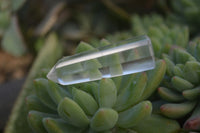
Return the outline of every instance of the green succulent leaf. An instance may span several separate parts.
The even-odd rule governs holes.
[[[158,60],[156,63],[155,69],[152,70],[147,72],[148,77],[148,81],[143,93],[140,99],[140,100],[144,100],[148,98],[148,97],[152,95],[152,93],[156,90],[163,78],[166,71],[166,64],[164,60]]]
[[[195,107],[196,103],[195,101],[186,101],[188,102],[178,103],[171,103],[165,104],[160,107],[161,112],[163,115],[168,117],[169,118],[175,119],[183,117],[190,112],[191,112],[194,107]]]
[[[194,84],[198,84],[200,80],[200,74],[199,76],[200,68],[200,63],[196,61],[189,61],[187,62],[186,62],[185,66],[183,72],[184,70],[184,78],[190,82]]]
[[[45,129],[43,125],[42,120],[44,117],[58,117],[55,115],[44,113],[43,113],[36,111],[30,111],[28,114],[28,118],[27,116],[28,122],[29,124],[32,129],[33,130],[38,133],[48,133]]]
[[[100,108],[95,114],[91,120],[91,122],[90,127],[95,131],[105,131],[113,128],[115,125],[118,119],[118,113],[114,110],[110,108]]]
[[[113,107],[115,105],[117,98],[117,89],[113,81],[111,80],[113,79],[106,79],[108,78],[104,79],[100,80],[100,81],[98,89],[98,102],[100,107]]]
[[[200,102],[192,113],[192,115],[188,118],[184,124],[184,129],[189,130],[194,130],[199,131],[200,129]]]
[[[176,76],[174,76],[171,81],[173,86],[177,91],[181,92],[185,90],[191,89],[195,86],[192,84],[188,81],[180,77]]]
[[[89,44],[85,42],[81,41],[76,49],[75,53],[77,54],[80,53],[85,52],[90,50],[94,50],[94,47],[93,47]]]
[[[25,44],[24,40],[23,39],[20,29],[18,25],[17,18],[16,16],[13,16],[11,20],[11,22],[7,30],[6,30],[2,40],[2,48],[9,53],[15,56],[21,56],[25,54],[27,50]]]
[[[138,132],[139,133],[160,133],[158,132],[167,133],[179,133],[180,129],[180,126],[178,122],[177,121],[166,118],[160,115],[157,115],[153,114],[144,121],[140,122],[140,123],[133,127],[131,128],[134,130]]]
[[[130,128],[136,125],[142,121],[144,120],[151,115],[152,109],[152,105],[150,101],[145,101],[141,102],[131,108],[119,113],[119,116],[117,124],[119,127],[126,128]]]
[[[58,105],[63,98],[66,97],[70,97],[71,98],[72,97],[69,92],[68,92],[65,90],[60,86],[52,81],[48,80],[48,86],[49,84],[48,90],[47,88],[48,93],[53,101]]]
[[[158,93],[160,97],[163,97],[161,98],[169,102],[179,102],[184,101],[184,97],[180,94],[175,91],[172,90],[164,87],[159,87],[158,89]]]
[[[44,106],[46,105],[42,103],[39,98],[35,95],[30,95],[26,97],[26,104],[29,110],[35,110],[40,112],[49,113],[54,113],[52,114],[56,113],[56,111],[51,109],[52,108],[50,108],[46,106]]]
[[[98,105],[94,98],[89,94],[88,93],[78,89],[74,88],[73,88],[72,92],[73,96],[73,100],[77,103],[79,104],[79,105],[84,111],[87,115],[93,115],[98,109]]]
[[[56,119],[48,117],[47,118],[43,118],[42,121],[46,130],[49,132],[47,133],[82,133],[82,129],[75,127],[71,125],[65,121],[61,119]]]
[[[134,105],[138,102],[146,86],[147,81],[147,77],[146,73],[139,73],[138,75],[137,73],[136,79],[132,82],[130,86],[123,90],[123,92],[122,92],[118,95],[116,104],[115,105],[115,109],[118,111],[122,111],[128,108],[129,108]]]
[[[193,100],[197,99],[200,95],[200,86],[198,86],[192,89],[186,90],[185,89],[182,93],[183,97],[184,97],[189,100]]]
[[[50,108],[54,110],[56,110],[57,106],[54,101],[53,101],[49,95],[48,91],[49,87],[48,80],[43,78],[38,78],[40,79],[35,79],[34,82],[36,93],[37,97],[41,100],[41,102]]]
[[[59,116],[68,122],[69,122],[73,125],[80,128],[84,128],[88,126],[89,122],[89,120],[85,113],[82,109],[76,102],[69,98],[66,97],[59,103],[58,108],[58,112]]]

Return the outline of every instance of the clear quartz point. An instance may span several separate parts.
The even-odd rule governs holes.
[[[135,37],[134,38],[126,40],[116,43],[105,46],[104,47],[96,48],[92,50],[66,57],[64,57],[58,61],[50,71],[47,76],[47,78],[53,81],[63,85],[67,85],[99,80],[103,78],[108,78],[120,76],[135,73],[149,70],[155,68],[155,60],[150,38],[145,35],[141,36]]]

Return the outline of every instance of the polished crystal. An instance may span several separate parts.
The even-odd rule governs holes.
[[[66,57],[64,57],[56,63],[54,67],[50,71],[46,77],[51,80],[60,84],[65,85],[75,84],[79,83],[92,81],[97,80],[104,78],[108,78],[125,75],[140,72],[149,70],[155,68],[155,61],[151,43],[149,36],[144,35],[116,43],[102,47],[78,54]]]

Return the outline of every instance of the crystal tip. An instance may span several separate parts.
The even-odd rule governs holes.
[[[54,68],[54,66],[49,72],[47,75],[47,77],[50,81],[51,80],[55,82],[59,82],[57,80],[57,76]]]

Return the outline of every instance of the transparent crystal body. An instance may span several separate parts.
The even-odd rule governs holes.
[[[58,83],[63,85],[67,85],[86,82],[97,80],[104,78],[108,78],[125,75],[144,71],[152,69],[155,67],[155,63],[154,54],[152,48],[151,42],[148,36],[144,35],[116,43],[85,52],[78,54],[66,57],[64,57],[56,63],[54,67],[50,71],[47,76],[50,80]]]

